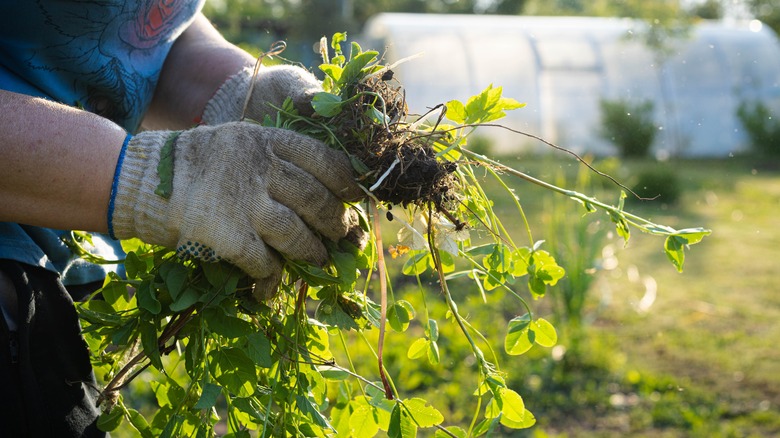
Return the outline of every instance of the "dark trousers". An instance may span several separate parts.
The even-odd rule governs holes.
[[[96,423],[100,410],[94,405],[98,394],[86,344],[81,335],[77,313],[71,297],[56,275],[46,270],[7,260],[0,260],[0,269],[5,281],[6,293],[9,285],[16,291],[16,309],[8,309],[16,323],[15,331],[11,329],[0,311],[0,437],[103,437],[107,435],[97,429]]]

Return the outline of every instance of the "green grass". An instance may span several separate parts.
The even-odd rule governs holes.
[[[633,175],[651,166],[664,166],[678,174],[683,189],[679,203],[669,206],[654,202],[628,205],[630,210],[658,222],[676,227],[704,226],[712,229],[714,234],[686,252],[685,271],[680,275],[666,259],[660,238],[634,232],[627,246],[612,238],[619,264],[615,269],[600,272],[588,295],[586,337],[579,354],[568,354],[560,361],[543,358],[544,366],[531,366],[532,374],[523,382],[535,391],[525,393],[526,403],[539,419],[538,436],[617,436],[680,437],[691,436],[768,436],[780,433],[780,352],[775,341],[780,335],[779,261],[780,235],[780,173],[758,169],[746,158],[718,161],[628,162],[615,171],[618,178],[629,186]],[[539,198],[558,196],[538,189],[517,190],[534,223],[544,221]],[[516,163],[550,181],[552,169],[569,169],[568,164],[538,159],[526,159]],[[655,300],[645,312],[636,310],[646,290],[641,282],[652,278],[658,288]],[[541,239],[545,227],[531,223]],[[604,219],[590,215],[581,220]]]

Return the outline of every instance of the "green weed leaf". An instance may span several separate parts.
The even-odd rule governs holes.
[[[315,311],[315,318],[324,324],[346,330],[355,329],[353,330],[358,330],[359,326],[353,317],[346,313],[335,297],[325,300],[320,303]]]
[[[331,40],[331,46],[334,50],[337,56],[341,56],[343,53],[341,47],[341,43],[346,42],[347,38],[346,32],[340,32],[338,33],[334,33]],[[337,63],[334,60],[333,63]]]
[[[420,398],[410,398],[403,403],[405,407],[418,425],[424,428],[431,427],[440,424],[445,420],[442,414],[425,400]]]
[[[410,359],[417,359],[422,357],[427,354],[429,340],[424,338],[419,338],[413,342],[410,346],[407,351],[407,357]]]
[[[553,347],[557,342],[557,333],[553,325],[543,318],[537,318],[531,325],[532,328],[535,334],[535,342],[544,347]]]
[[[172,299],[176,300],[181,292],[186,281],[189,273],[187,268],[179,263],[171,262],[166,262],[159,266],[159,273],[163,280]]]
[[[200,398],[198,400],[194,406],[195,409],[210,409],[215,406],[218,398],[221,393],[222,388],[218,385],[213,384],[208,382],[204,384]]]
[[[376,60],[379,52],[373,51],[368,51],[359,54],[351,58],[349,62],[345,66],[340,78],[338,79],[337,84],[342,85],[351,84],[360,77],[362,69],[372,62]]]
[[[507,329],[507,333],[504,344],[505,350],[509,355],[520,355],[531,349],[535,341],[533,333],[530,329],[531,317],[528,313],[520,317],[516,317],[509,321]]]
[[[247,347],[245,351],[248,357],[258,366],[264,368],[271,368],[273,365],[272,348],[270,340],[261,332],[249,334],[246,338],[247,342]]]
[[[427,357],[429,361],[432,365],[438,365],[440,362],[440,354],[438,344],[436,341],[430,340],[427,345],[428,347],[426,353],[427,353]]]
[[[142,315],[139,321],[140,336],[143,349],[153,366],[159,370],[163,370],[163,367],[159,350],[156,323],[154,318],[149,315]]]
[[[466,109],[463,103],[456,100],[452,100],[446,103],[447,110],[446,115],[448,119],[457,124],[464,124],[467,116]]]
[[[433,262],[429,252],[426,251],[414,254],[405,262],[402,268],[403,275],[413,276],[421,274],[427,271],[431,267]]]
[[[113,431],[118,428],[122,421],[124,417],[124,410],[122,406],[117,405],[107,411],[102,412],[97,421],[97,425],[100,430],[105,432],[109,432]]]
[[[707,229],[701,228],[687,228],[675,232],[674,235],[685,238],[687,245],[692,245],[698,243],[705,237],[711,234],[713,232]]]
[[[402,407],[400,403],[396,403],[392,411],[388,428],[388,437],[393,438],[413,438],[417,436],[417,426],[406,411]]]
[[[485,257],[483,264],[488,270],[503,273],[510,272],[513,264],[512,261],[513,258],[510,249],[503,245],[495,245],[492,253]]]
[[[534,416],[531,412],[526,409],[522,421],[516,421],[507,416],[503,415],[499,418],[500,424],[507,427],[515,429],[524,429],[532,427],[536,424],[536,420]]]
[[[249,322],[234,316],[227,315],[222,308],[209,307],[203,310],[203,317],[211,331],[227,338],[237,338],[247,336],[257,331],[253,324]]]
[[[183,290],[178,296],[170,305],[170,310],[175,312],[179,312],[185,310],[191,306],[198,302],[201,297],[201,292],[193,287],[188,287]]]
[[[664,248],[666,254],[668,258],[676,268],[678,272],[682,272],[685,259],[684,248],[687,242],[686,238],[676,235],[666,237]]]
[[[354,438],[373,438],[378,433],[379,429],[378,415],[375,408],[364,401],[362,403],[358,404],[350,417],[349,422],[351,433]]]
[[[498,389],[498,399],[501,410],[501,414],[513,421],[522,422],[526,413],[524,402],[521,396],[513,390],[506,387],[502,387]]]
[[[166,407],[175,408],[181,405],[186,395],[184,390],[178,383],[169,377],[161,381],[153,381],[149,383],[155,395],[157,402],[160,407]]]
[[[628,223],[626,219],[622,213],[615,212],[613,211],[609,211],[609,215],[612,222],[615,224],[618,235],[623,238],[625,243],[627,243],[630,237],[630,231]]]
[[[320,92],[315,94],[312,100],[312,106],[316,113],[325,117],[333,117],[339,114],[342,109],[342,100],[340,96],[325,92]],[[334,78],[334,80],[338,80],[338,78]]]
[[[408,301],[402,300],[398,300],[388,309],[387,316],[388,322],[393,330],[397,332],[405,332],[415,315],[414,308]]]
[[[162,308],[160,301],[156,298],[156,290],[151,282],[144,282],[136,289],[138,306],[143,309],[154,315],[159,314]]]
[[[148,272],[148,267],[147,263],[139,258],[135,252],[131,252],[126,255],[125,262],[125,266],[126,274],[128,279],[137,279],[144,275]]]
[[[341,77],[343,70],[342,66],[331,64],[321,64],[319,67],[333,82],[338,83]],[[318,111],[317,110],[317,113],[321,115],[330,117],[339,113],[337,112],[330,115],[327,113],[324,114]],[[339,103],[341,100],[339,97]],[[315,99],[317,98],[315,94]],[[316,106],[314,110],[316,111]]]
[[[251,396],[254,392],[254,386],[257,379],[254,363],[241,349],[229,347],[209,352],[209,367],[211,374],[215,380],[232,393],[242,396]]]
[[[134,409],[128,409],[127,412],[130,423],[140,434],[144,438],[153,438],[154,436],[151,429],[149,424],[141,413]]]

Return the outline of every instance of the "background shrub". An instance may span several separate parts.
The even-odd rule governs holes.
[[[673,170],[660,166],[656,166],[649,169],[640,171],[637,176],[637,182],[633,185],[632,190],[642,197],[651,198],[657,197],[656,201],[665,204],[675,204],[679,199],[682,191],[681,184],[677,175]],[[629,196],[629,200],[636,199]]]
[[[647,100],[634,103],[622,99],[614,100],[601,99],[600,103],[601,115],[601,135],[606,139],[612,142],[618,149],[620,156],[626,158],[638,158],[647,156],[657,133],[657,128],[653,120],[654,102]]]
[[[749,137],[751,149],[755,152],[764,155],[768,155],[776,157],[780,157],[780,120],[774,117],[769,108],[761,102],[752,102],[754,103],[743,102],[739,107],[737,111],[737,115]]]

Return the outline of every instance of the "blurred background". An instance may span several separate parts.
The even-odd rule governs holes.
[[[701,226],[713,229],[713,235],[689,250],[682,275],[667,261],[658,237],[633,234],[627,245],[617,238],[607,217],[587,215],[569,199],[517,181],[514,187],[536,235],[568,273],[535,307],[559,329],[560,342],[552,350],[536,347],[524,357],[502,357],[501,366],[512,369],[513,383],[538,421],[534,428],[505,436],[763,437],[780,435],[780,192],[780,2],[776,0],[468,0],[209,0],[204,11],[227,38],[258,54],[280,39],[289,43],[284,56],[317,72],[319,38],[344,31],[361,45],[384,53],[386,65],[419,53],[423,55],[395,68],[413,114],[452,99],[464,100],[491,84],[504,87],[504,95],[528,104],[500,122],[579,153],[592,164],[653,201],[629,200],[626,208],[652,220],[678,228]],[[471,389],[458,386],[469,367],[468,349],[441,324],[441,364],[406,361],[406,350],[414,332],[388,334],[385,364],[411,397],[418,392],[438,407],[449,406],[447,425],[467,421],[471,412],[459,412]],[[539,178],[616,203],[621,189],[538,141],[500,129],[485,128],[468,146]],[[460,299],[474,303],[468,320],[492,339],[503,340],[496,318],[512,319],[516,305],[496,291],[484,305],[479,294],[464,286]],[[512,214],[512,200],[498,201],[497,206]],[[395,283],[399,295],[409,281],[399,277]],[[445,305],[431,298],[428,309]]]

